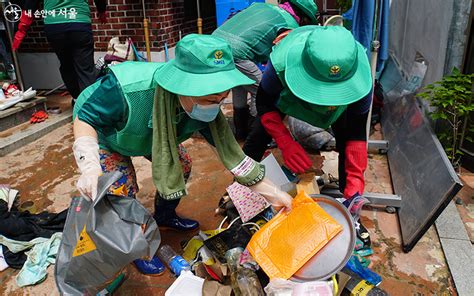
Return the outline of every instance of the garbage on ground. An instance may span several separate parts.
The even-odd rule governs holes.
[[[215,281],[211,281],[205,280],[202,289],[202,295],[205,296],[231,296],[232,292],[232,288],[229,286],[224,285],[219,283]]]
[[[243,227],[241,223],[237,223],[233,222],[235,223],[231,225],[227,229],[209,238],[204,241],[204,245],[210,250],[219,262],[226,263],[225,253],[229,250],[234,248],[239,247],[245,248],[252,237],[252,233],[250,231],[247,227]]]
[[[9,213],[17,196],[19,192],[18,190],[13,189],[6,185],[0,185],[0,200],[2,200],[6,202],[8,206],[7,210]]]
[[[184,245],[183,249],[183,253],[182,255],[184,259],[192,265],[197,262],[201,262],[207,265],[211,265],[215,263],[214,257],[210,251],[206,248],[202,248],[203,244],[204,246],[203,239],[204,241],[203,235],[205,234],[200,234],[192,238]]]
[[[102,295],[110,295],[116,291],[121,284],[125,281],[126,275],[125,273],[121,273],[106,287],[100,291],[96,294],[97,296]]]
[[[36,91],[30,88],[23,92],[18,90],[16,86],[8,84],[4,84],[4,85],[0,91],[0,111],[4,110],[11,107],[24,100],[27,100],[36,97]]]
[[[157,224],[151,215],[137,200],[128,197],[106,194],[109,187],[121,177],[122,173],[117,172],[102,175],[99,179],[97,198],[93,202],[83,197],[73,198],[70,206],[56,265],[55,273],[56,281],[60,294],[73,294],[96,293],[113,281],[123,268],[135,259],[144,258],[151,258],[157,251],[160,241],[160,235]]]
[[[261,267],[271,279],[276,278],[288,279],[301,267],[333,238],[342,230],[342,226],[326,213],[322,208],[303,192],[301,192],[293,199],[292,210],[288,213],[281,212],[261,228],[252,238],[247,247],[252,255]]]
[[[42,282],[47,277],[47,268],[50,264],[54,264],[59,247],[62,235],[60,232],[52,235],[52,237],[40,243],[34,245],[32,249],[26,253],[27,259],[16,278],[16,282],[19,287],[27,286]]]
[[[7,82],[2,85],[2,88],[4,95],[5,98],[9,98],[17,96],[20,94],[20,90],[18,88],[15,84],[11,84]]]
[[[170,287],[169,287],[165,293],[165,296],[180,295],[194,295],[198,296],[202,295],[203,285],[205,280],[196,276],[190,271],[186,270],[187,271],[183,271]]]
[[[6,259],[4,251],[6,249],[15,254],[20,253],[25,253],[24,261],[19,264],[21,269],[16,278],[17,285],[21,287],[35,284],[43,281],[47,275],[46,270],[49,265],[54,263],[62,233],[60,232],[53,234],[50,238],[38,237],[28,241],[19,241],[8,238],[0,234],[0,245],[2,248],[3,258]],[[9,266],[8,261],[4,260],[8,267]]]
[[[243,249],[238,247],[229,250],[226,252],[225,257],[230,270],[230,275],[232,290],[234,291],[234,295],[238,296],[241,295],[248,295],[263,296],[264,294],[258,278],[254,271],[241,265],[240,262]]]
[[[19,201],[19,191],[9,187],[8,185],[0,185],[0,271],[8,268],[21,269],[16,278],[17,284],[21,286],[33,285],[44,280],[46,276],[46,269],[50,264],[54,264],[61,235],[66,219],[67,210],[58,214],[45,212],[37,214],[32,210],[34,203],[30,201],[24,201],[21,205],[30,204],[31,206],[27,208],[18,207]]]
[[[43,122],[49,117],[47,112],[43,110],[41,110],[32,114],[31,119],[30,117],[30,122],[31,124]]]
[[[383,290],[379,288],[367,281],[359,277],[355,274],[345,268],[342,272],[338,273],[339,294],[337,295],[344,296],[357,296],[361,295],[372,296],[388,296],[389,294]]]
[[[251,190],[251,189],[236,182],[235,182],[226,188],[229,196],[237,210],[243,223],[247,222],[253,218],[258,214],[271,205],[259,194]]]
[[[162,245],[158,250],[158,256],[168,267],[175,275],[180,276],[181,273],[185,271],[190,271],[191,267],[186,260],[175,252],[169,245]]]
[[[271,296],[332,296],[334,290],[332,281],[312,281],[301,283],[293,282],[293,281],[276,278],[269,283],[265,288],[266,295]]]
[[[357,257],[358,256],[352,256],[346,265],[346,268],[356,274],[363,279],[367,281],[376,286],[380,284],[382,280],[382,279],[379,275],[367,268],[363,266]]]
[[[4,257],[3,252],[3,247],[4,246],[0,245],[0,272],[8,268],[9,266]]]

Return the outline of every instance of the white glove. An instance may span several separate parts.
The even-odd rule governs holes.
[[[291,210],[292,198],[289,194],[281,190],[271,181],[267,178],[264,178],[263,180],[256,184],[248,188],[260,194],[270,203],[271,203],[275,210],[278,210],[284,207],[287,211]]]
[[[76,162],[81,173],[76,186],[82,195],[93,200],[97,197],[97,192],[98,178],[102,173],[99,157],[99,148],[98,141],[95,137],[87,136],[83,136],[76,139],[73,146],[73,151]]]

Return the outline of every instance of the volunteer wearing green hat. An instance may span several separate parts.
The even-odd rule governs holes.
[[[260,160],[269,142],[273,138],[282,153],[286,166],[295,172],[300,173],[310,168],[311,162],[303,148],[295,141],[282,121],[286,114],[321,128],[332,127],[336,138],[336,145],[339,152],[339,186],[346,199],[344,203],[354,215],[358,216],[362,205],[368,201],[361,196],[364,191],[364,174],[367,164],[366,136],[366,124],[371,100],[367,96],[372,87],[371,71],[365,49],[355,40],[350,32],[342,27],[305,26],[294,30],[275,47],[272,53],[257,94],[257,107],[260,118],[258,125],[250,134],[243,148],[245,153],[256,160]]]
[[[300,25],[304,25],[312,23],[317,25],[317,19],[316,15],[318,10],[314,0],[290,0],[277,6],[263,3],[255,3],[235,15],[229,19],[213,32],[213,35],[225,39],[230,45],[232,49],[236,67],[244,74],[257,82],[250,85],[239,86],[233,89],[234,124],[236,128],[236,135],[237,139],[245,139],[247,135],[249,124],[257,114],[255,103],[255,97],[262,75],[262,73],[256,64],[267,61],[269,57],[275,38],[284,31],[291,29],[296,28]],[[250,111],[247,102],[247,93],[251,93],[250,104]]]
[[[113,191],[123,185],[123,194],[134,197],[138,191],[135,173],[131,160],[131,156],[144,156],[152,160],[153,181],[157,189],[154,217],[161,228],[165,227],[177,230],[194,230],[200,225],[196,221],[179,217],[175,211],[181,197],[187,194],[185,184],[191,169],[191,160],[181,144],[198,130],[215,148],[224,166],[232,172],[238,182],[259,192],[277,207],[291,207],[291,197],[275,187],[265,177],[264,166],[244,155],[220,109],[221,102],[235,86],[254,83],[235,68],[230,47],[224,40],[213,36],[192,34],[183,38],[176,46],[176,58],[164,64],[154,63],[126,62],[110,68],[110,73],[86,89],[79,97],[73,112],[75,141],[73,148],[75,158],[81,173],[77,186],[83,195],[94,199],[97,191],[97,178],[103,172],[120,171],[125,175],[112,187]],[[142,260],[134,262],[143,273],[154,274],[163,272],[159,260],[155,258],[150,263]]]

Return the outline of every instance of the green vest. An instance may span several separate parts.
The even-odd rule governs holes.
[[[44,19],[44,24],[50,24],[69,23],[74,22],[87,23],[91,23],[91,15],[89,5],[87,0],[44,0],[44,9],[46,13]]]
[[[126,102],[128,106],[128,118],[127,122],[123,128],[113,133],[105,133],[101,130],[97,130],[100,147],[105,149],[109,149],[117,152],[125,156],[146,156],[151,155],[152,143],[152,116],[153,102],[156,85],[153,78],[155,72],[164,64],[160,63],[130,62],[125,62],[109,68],[117,80],[120,86]],[[77,99],[76,105],[74,109],[77,114],[81,107],[100,85],[100,82],[96,82],[84,90]],[[76,114],[72,117],[75,118]]]
[[[295,118],[302,120],[314,126],[325,129],[332,125],[346,109],[348,106],[324,106],[312,104],[302,100],[295,96],[286,85],[285,77],[286,59],[288,50],[291,46],[300,42],[305,42],[308,35],[313,31],[316,26],[304,26],[294,30],[279,43],[274,48],[270,56],[270,59],[280,81],[284,88],[277,103],[277,107],[284,113]]]
[[[212,35],[220,37],[226,40],[232,48],[234,59],[249,60],[256,63],[268,60],[274,40],[282,29],[293,29],[299,26],[295,19],[287,12],[283,9],[274,5],[262,3],[254,3],[249,7],[240,12],[227,21],[214,31]]]

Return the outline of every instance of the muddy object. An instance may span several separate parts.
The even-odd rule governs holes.
[[[55,277],[57,286],[61,295],[95,294],[113,281],[124,268],[135,259],[149,259],[155,255],[161,240],[157,224],[150,213],[135,199],[123,196],[112,195],[107,193],[110,186],[123,175],[118,172],[103,174],[99,179],[97,198],[93,202],[83,197],[76,197],[72,199],[56,261],[55,270]]]
[[[236,221],[231,227],[208,239],[204,241],[204,245],[209,249],[220,263],[226,263],[225,253],[229,250],[238,247],[245,248],[250,240],[252,235],[251,231],[245,226],[242,226],[241,221]]]
[[[36,207],[33,201],[26,201],[22,203],[19,208],[19,211],[24,212],[28,212],[32,214],[37,214],[38,212]]]
[[[343,296],[354,296],[358,295],[375,296],[390,296],[387,292],[371,284],[367,281],[361,278],[347,268],[343,268],[343,273],[350,277],[343,289],[340,295]]]
[[[243,248],[238,247],[229,250],[225,253],[225,257],[228,265],[231,271],[231,276],[230,274],[232,288],[236,296],[263,296],[264,294],[262,287],[257,276],[254,271],[244,267],[239,263]]]
[[[62,113],[62,109],[61,111],[60,107],[49,107],[51,108],[47,108],[47,112],[50,114],[58,114]]]

